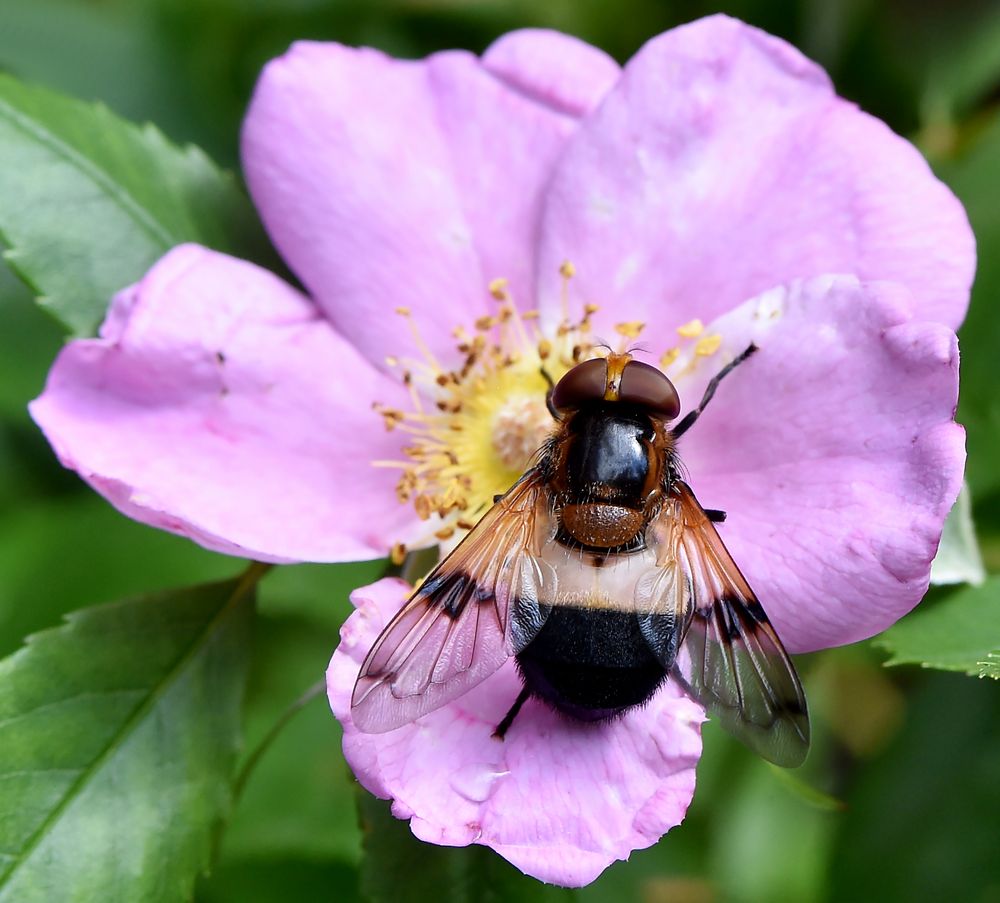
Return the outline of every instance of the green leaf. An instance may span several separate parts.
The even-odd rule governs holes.
[[[440,903],[498,903],[513,900],[523,903],[574,899],[574,892],[542,883],[523,875],[491,850],[475,845],[464,848],[449,848],[422,843],[413,836],[406,821],[393,818],[385,801],[376,799],[365,791],[358,789],[358,802],[364,852],[361,876],[361,889],[365,896],[376,903],[421,903],[430,899]]]
[[[103,106],[80,102],[39,87],[23,85],[9,76],[0,76],[0,233],[8,247],[7,260],[18,275],[40,296],[39,301],[76,334],[93,334],[113,294],[140,278],[156,259],[175,244],[195,240],[217,249],[240,251],[249,228],[257,229],[253,212],[231,177],[219,171],[198,148],[173,146],[151,125],[139,127],[119,118]]]
[[[191,898],[195,877],[209,865],[214,830],[229,808],[231,775],[239,741],[239,723],[245,683],[256,569],[239,580],[155,595],[77,612],[62,626],[34,636],[24,648],[0,663],[0,890],[1,903],[114,900],[181,901]]]
[[[889,665],[914,664],[978,676],[983,673],[983,663],[989,661],[989,656],[1000,648],[1000,577],[992,577],[979,586],[964,588],[931,605],[926,604],[881,635],[875,642],[890,653]]]
[[[1000,681],[1000,648],[987,654],[982,662],[979,663],[980,668],[979,677],[989,677]]]
[[[985,579],[985,571],[975,532],[972,514],[971,496],[966,483],[945,522],[938,551],[932,563],[930,578],[932,584],[939,585],[962,583],[981,584]]]

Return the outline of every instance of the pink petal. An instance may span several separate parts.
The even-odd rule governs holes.
[[[549,190],[541,234],[540,277],[542,302],[554,309],[559,297],[558,264],[568,257],[577,267],[574,290],[583,300],[604,305],[596,323],[604,335],[620,320],[645,320],[648,334],[665,336],[691,317],[707,320],[777,284],[827,273],[857,273],[862,279],[898,281],[909,288],[918,316],[956,327],[964,319],[975,262],[974,241],[963,208],[947,188],[936,180],[918,151],[879,121],[836,97],[825,73],[784,42],[729,18],[716,15],[673,30],[650,41],[626,67],[623,76],[597,112],[583,123],[558,165]]]
[[[492,308],[487,289],[490,280],[506,276],[516,299],[530,304],[540,191],[563,144],[576,127],[578,113],[590,108],[617,77],[618,67],[602,53],[568,37],[549,32],[521,32],[502,38],[481,61],[464,51],[440,53],[420,62],[393,60],[376,51],[331,44],[300,43],[264,69],[243,129],[244,168],[252,194],[277,247],[340,331],[379,367],[386,356],[412,353],[414,345],[405,323],[388,315],[395,307],[409,306],[432,351],[442,357],[453,353],[451,331]]]
[[[100,339],[76,341],[66,346],[54,365],[43,395],[31,404],[31,412],[65,465],[74,469],[123,512],[140,521],[188,536],[210,549],[268,560],[354,560],[384,555],[391,544],[412,530],[412,513],[394,500],[395,472],[371,466],[372,459],[399,457],[400,436],[386,433],[371,404],[375,398],[389,404],[403,404],[402,389],[374,371],[329,325],[306,299],[265,270],[189,244],[172,250],[136,285],[116,297]]]
[[[592,881],[611,863],[649,845],[682,820],[694,792],[694,767],[700,755],[702,710],[668,683],[647,706],[609,725],[575,725],[532,700],[527,703],[502,742],[490,736],[522,687],[512,663],[459,700],[391,733],[375,735],[358,733],[350,719],[350,697],[359,666],[378,633],[409,593],[407,584],[390,578],[356,591],[351,597],[358,610],[345,623],[327,675],[331,707],[344,726],[344,754],[361,783],[376,796],[393,799],[393,814],[410,820],[412,832],[421,839],[445,845],[487,844],[527,874],[548,882],[577,887]]]
[[[547,106],[575,117],[582,117],[594,109],[621,76],[620,67],[604,52],[571,36],[544,29],[523,29],[502,35],[483,54],[482,62],[485,69],[508,84],[511,89]]]
[[[905,290],[890,284],[861,285],[851,277],[828,277],[773,290],[719,319],[708,331],[723,336],[722,352],[699,363],[695,377],[678,384],[685,406],[696,404],[705,383],[727,357],[755,342],[761,350],[727,377],[702,418],[680,441],[680,451],[701,504],[729,512],[719,532],[791,651],[805,651],[861,640],[885,629],[917,604],[925,593],[943,522],[960,489],[964,462],[964,430],[953,421],[958,385],[958,356],[956,335],[940,324],[911,320]]]

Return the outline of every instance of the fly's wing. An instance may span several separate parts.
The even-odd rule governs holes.
[[[719,537],[717,531],[687,485],[680,482],[650,528],[660,567],[655,590],[647,590],[646,611],[663,614],[673,611],[672,629],[666,629],[670,621],[647,616],[645,625],[639,605],[640,627],[649,645],[685,691],[719,719],[723,727],[767,760],[789,768],[801,764],[809,750],[810,730],[805,697],[793,664],[760,604]]]
[[[438,564],[377,639],[362,666],[352,696],[352,721],[364,733],[382,733],[399,727],[454,700],[495,672],[507,659],[533,639],[544,622],[545,609],[538,604],[543,585],[547,594],[555,590],[555,572],[537,554],[541,544],[554,533],[547,492],[536,469],[530,471],[489,511],[448,557]]]

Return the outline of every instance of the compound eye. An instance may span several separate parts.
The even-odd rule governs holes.
[[[589,402],[602,400],[605,394],[607,377],[607,362],[602,357],[582,362],[567,372],[555,386],[551,399],[552,404],[559,412],[578,407]]]
[[[630,361],[625,367],[622,375],[619,392],[619,401],[642,407],[666,420],[672,420],[678,416],[680,408],[679,396],[672,382],[658,369],[639,361]]]

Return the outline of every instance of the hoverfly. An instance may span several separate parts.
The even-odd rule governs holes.
[[[801,764],[809,748],[809,724],[804,694],[793,666],[762,607],[713,526],[726,518],[723,512],[703,509],[681,476],[676,441],[693,425],[725,376],[757,349],[752,345],[712,378],[699,405],[670,429],[680,410],[679,394],[664,373],[623,353],[587,360],[570,369],[546,396],[557,426],[532,465],[426,579],[380,635],[362,665],[352,698],[352,721],[365,733],[391,731],[453,700],[488,677],[514,655],[524,688],[493,734],[502,739],[525,701],[532,696],[578,721],[606,721],[648,701],[666,679],[675,679],[687,694],[719,718],[724,727],[765,758],[786,767]]]

